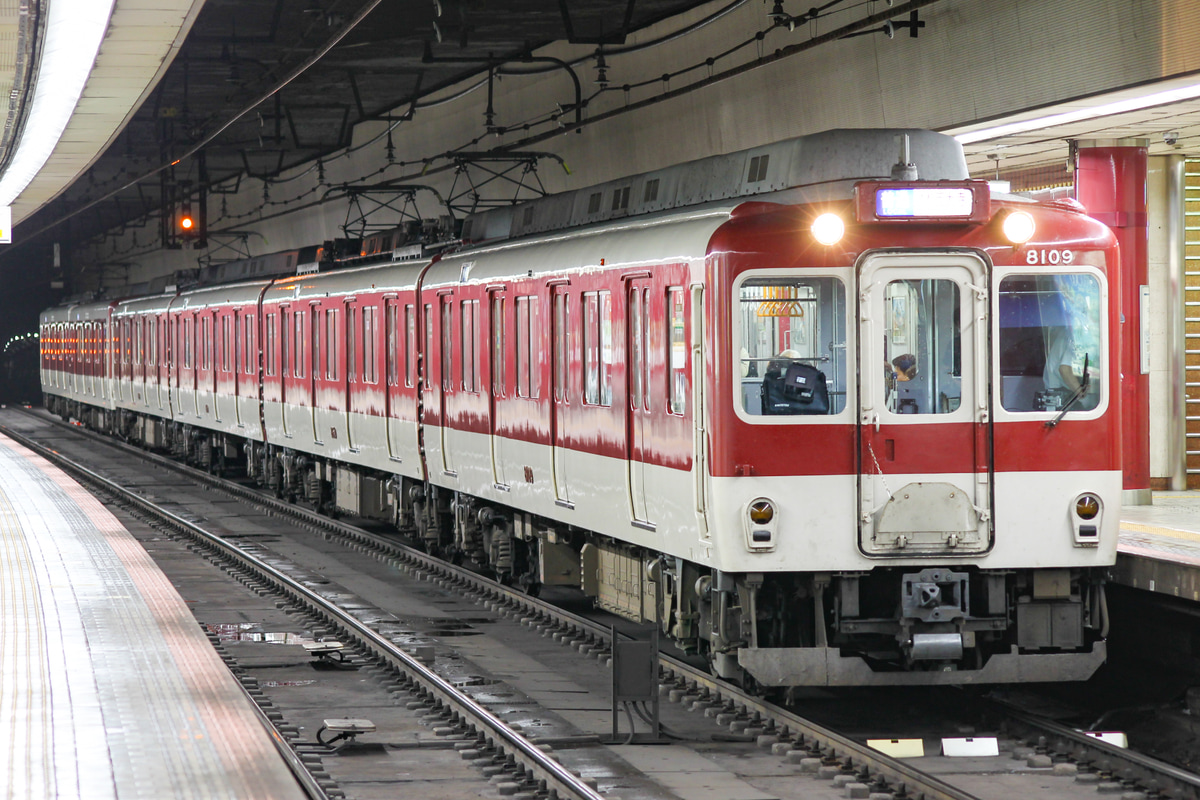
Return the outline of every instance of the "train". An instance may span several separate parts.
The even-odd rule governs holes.
[[[238,471],[278,494],[326,511],[387,520],[426,548],[534,593],[548,586],[576,587],[610,612],[659,629],[685,652],[706,660],[715,674],[754,687],[979,684],[1087,679],[1105,660],[1107,571],[1115,562],[1122,486],[1115,237],[1071,198],[1038,202],[969,176],[961,147],[952,137],[920,129],[841,129],[711,157],[469,216],[448,247],[399,246],[344,266],[328,259],[281,275],[60,305],[41,316],[41,382],[48,410],[215,471]]]

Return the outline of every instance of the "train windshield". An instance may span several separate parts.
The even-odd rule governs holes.
[[[1083,388],[1080,396],[1070,408],[1083,411],[1096,408],[1100,399],[1104,371],[1101,329],[1101,289],[1099,280],[1091,274],[1059,274],[1055,275],[1015,275],[1004,278],[1000,284],[998,300],[999,306],[998,344],[1001,404],[1006,410],[1016,412],[1058,412]]]
[[[846,404],[846,291],[842,281],[831,277],[798,278],[773,276],[747,279],[740,284],[736,313],[740,323],[740,402],[744,413],[751,415],[824,415],[841,413]]]

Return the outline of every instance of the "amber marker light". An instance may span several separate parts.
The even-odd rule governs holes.
[[[774,513],[773,505],[768,500],[760,499],[752,503],[749,508],[749,515],[752,522],[759,525],[763,525],[767,524],[773,519]]]
[[[1077,516],[1084,520],[1093,520],[1100,512],[1101,504],[1099,499],[1095,494],[1086,493],[1077,498],[1075,509]]]
[[[824,213],[817,217],[812,224],[811,231],[815,239],[821,244],[827,246],[833,245],[840,241],[845,231],[845,226],[842,220],[836,213]]]
[[[1032,215],[1023,211],[1014,211],[1007,215],[1003,222],[1003,232],[1008,241],[1015,245],[1023,244],[1032,238],[1036,227]]]

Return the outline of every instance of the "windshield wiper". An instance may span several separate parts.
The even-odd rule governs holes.
[[[1063,406],[1055,418],[1046,422],[1045,426],[1052,429],[1062,420],[1072,405],[1081,399],[1086,392],[1090,384],[1090,376],[1088,368],[1089,362],[1089,354],[1085,354],[1085,358],[1083,366],[1083,375],[1079,386]]]

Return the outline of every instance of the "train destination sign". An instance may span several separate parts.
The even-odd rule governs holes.
[[[905,188],[880,188],[876,194],[876,215],[881,218],[908,217],[930,217],[935,218],[958,217],[969,217],[972,213],[974,202],[973,192],[967,188],[929,188],[907,187]]]

